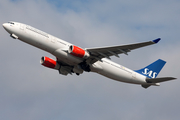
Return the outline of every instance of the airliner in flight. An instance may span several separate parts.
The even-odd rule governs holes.
[[[159,86],[161,82],[172,80],[177,78],[172,77],[168,77],[156,78],[166,62],[163,60],[159,59],[151,64],[139,70],[132,70],[111,61],[109,57],[114,56],[119,57],[119,54],[124,54],[128,55],[128,51],[129,52],[135,49],[155,44],[159,42],[160,38],[151,41],[125,45],[94,48],[82,48],[67,42],[63,40],[53,36],[47,33],[25,24],[16,22],[9,22],[3,24],[4,29],[9,33],[12,38],[17,39],[48,52],[55,56],[57,60],[54,60],[51,58],[44,56],[41,58],[40,63],[44,66],[53,69],[58,70],[59,74],[66,75],[74,73],[78,75],[82,74],[84,71],[89,72],[95,72],[111,79],[122,82],[134,84],[138,84],[145,88],[147,88],[152,85],[155,86]]]

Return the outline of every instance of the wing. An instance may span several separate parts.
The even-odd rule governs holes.
[[[86,61],[90,63],[93,63],[99,60],[101,61],[102,58],[106,58],[110,59],[110,56],[114,56],[119,57],[118,54],[123,54],[121,53],[128,55],[128,51],[129,52],[132,50],[143,47],[154,44],[158,43],[161,39],[159,38],[157,39],[156,39],[152,41],[145,42],[133,44],[118,46],[107,47],[95,48],[89,48],[85,49],[90,53],[90,56]]]

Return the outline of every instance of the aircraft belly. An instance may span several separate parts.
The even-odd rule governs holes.
[[[69,54],[61,49],[56,49],[58,50],[55,50],[52,54],[57,57],[60,61],[62,61],[67,64],[72,65],[76,65],[84,61],[83,60],[83,59],[73,56],[70,54]]]

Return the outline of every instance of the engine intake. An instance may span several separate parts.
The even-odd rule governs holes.
[[[86,59],[90,56],[88,52],[81,48],[74,45],[71,45],[69,48],[68,52],[72,55],[80,58],[85,58]]]

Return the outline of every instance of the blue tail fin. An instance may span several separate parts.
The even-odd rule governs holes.
[[[149,78],[156,78],[159,73],[165,64],[166,62],[160,59],[151,64],[147,66],[146,67],[139,70],[134,71],[145,76]]]

